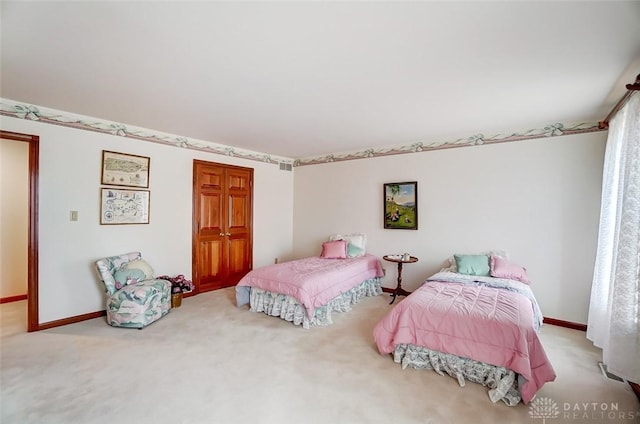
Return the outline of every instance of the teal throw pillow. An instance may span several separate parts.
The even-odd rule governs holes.
[[[455,254],[454,257],[456,262],[457,272],[461,274],[483,276],[489,276],[490,272],[489,257],[486,255],[463,255]]]
[[[348,257],[358,257],[363,256],[365,252],[363,248],[356,245],[352,243],[348,243],[347,251],[348,253]]]

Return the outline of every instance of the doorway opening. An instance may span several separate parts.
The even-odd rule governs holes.
[[[18,133],[0,130],[0,138],[10,140],[25,142],[29,143],[28,164],[28,213],[27,258],[27,331],[31,332],[40,330],[39,322],[38,307],[38,246],[38,189],[39,167],[39,136],[35,135]]]

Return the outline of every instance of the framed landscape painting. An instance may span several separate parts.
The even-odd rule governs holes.
[[[413,182],[385,183],[383,188],[384,194],[384,229],[405,229],[418,230],[418,203],[417,182]]]

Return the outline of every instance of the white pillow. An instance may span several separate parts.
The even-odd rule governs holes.
[[[153,279],[154,275],[153,270],[150,265],[141,259],[131,261],[123,265],[123,268],[130,269],[138,269],[144,272],[146,280]]]
[[[332,234],[329,238],[330,241],[341,240],[345,240],[348,242],[347,249],[347,257],[360,257],[366,255],[366,235],[363,233],[353,233],[345,235],[337,234]]]

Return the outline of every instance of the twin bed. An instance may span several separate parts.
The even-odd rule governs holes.
[[[497,255],[456,255],[451,267],[431,276],[414,292],[392,308],[375,326],[373,336],[380,354],[392,354],[394,361],[405,367],[432,369],[442,375],[447,374],[457,379],[461,386],[470,381],[487,386],[490,400],[494,402],[502,401],[511,407],[522,401],[528,404],[544,384],[555,379],[555,373],[546,355],[538,335],[542,322],[542,316],[524,269]],[[379,258],[364,253],[350,258],[348,254],[335,258],[327,257],[323,255],[264,267],[252,271],[239,282],[236,291],[238,306],[249,304],[252,311],[282,318],[305,328],[330,325],[332,312],[346,312],[363,297],[381,295],[380,278],[383,274]]]
[[[510,278],[463,274],[444,270],[427,279],[424,284],[390,311],[374,328],[374,339],[379,352],[383,354],[392,354],[395,362],[402,364],[402,368],[432,369],[442,375],[447,374],[457,379],[462,387],[468,380],[489,387],[488,396],[494,402],[501,400],[509,406],[517,405],[521,400],[527,404],[545,383],[555,380],[555,373],[546,355],[538,335],[543,318],[532,291],[526,283]]]
[[[332,324],[332,312],[348,312],[351,307],[365,297],[378,295],[382,293],[380,278],[384,275],[380,261],[377,257],[366,253],[365,248],[366,238],[362,233],[342,236],[333,234],[328,242],[323,243],[321,255],[267,266],[253,270],[240,280],[236,288],[236,298],[238,306],[249,304],[251,311],[278,317],[307,329],[313,326],[327,326]]]

